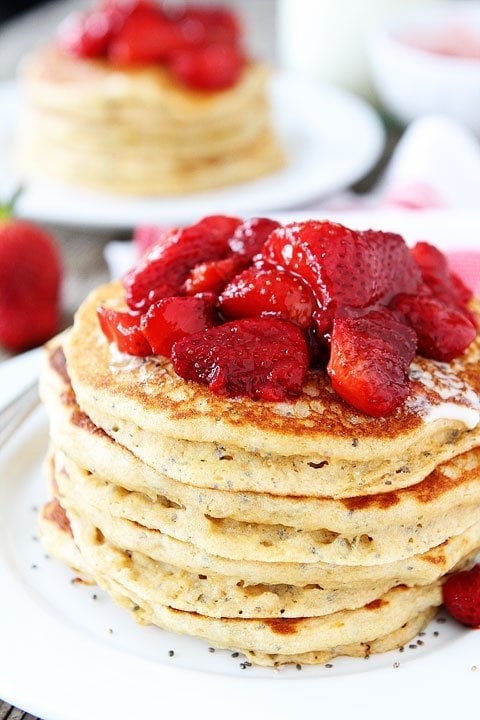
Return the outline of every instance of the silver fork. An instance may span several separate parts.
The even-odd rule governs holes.
[[[30,384],[8,403],[0,412],[0,450],[2,448],[32,412],[39,403],[38,384],[37,379]]]

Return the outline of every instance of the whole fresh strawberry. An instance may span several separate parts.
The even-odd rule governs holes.
[[[40,344],[54,335],[58,328],[59,322],[60,288],[62,271],[59,251],[52,236],[34,224],[10,218],[6,211],[0,210],[0,344],[10,351],[22,351]]]
[[[443,600],[447,609],[453,617],[463,624],[476,628],[480,627],[480,564],[476,564],[471,570],[459,572],[449,577],[443,586]]]

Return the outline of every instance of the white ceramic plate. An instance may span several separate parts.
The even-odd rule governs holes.
[[[289,158],[286,168],[265,178],[220,190],[170,198],[118,197],[53,183],[43,178],[30,181],[17,205],[17,213],[34,220],[114,228],[131,227],[139,223],[174,223],[187,222],[212,212],[248,215],[300,206],[346,187],[358,180],[375,164],[384,146],[384,130],[375,112],[362,100],[344,91],[319,84],[300,76],[282,74],[274,77],[272,83],[273,119]],[[11,159],[12,143],[19,102],[17,85],[5,82],[0,88],[0,189],[15,185]]]
[[[131,720],[135,718],[198,718],[207,720],[258,718],[293,720],[298,717],[380,718],[433,717],[465,716],[477,704],[480,675],[480,633],[463,628],[443,615],[406,649],[364,659],[337,658],[328,667],[265,669],[251,667],[241,670],[240,659],[225,651],[210,652],[206,643],[149,627],[137,627],[129,614],[113,605],[105,594],[95,588],[72,583],[72,572],[45,556],[37,539],[36,510],[46,497],[41,476],[41,463],[47,447],[47,420],[40,408],[0,454],[0,697],[47,720]],[[358,214],[341,217],[356,227],[374,227],[403,232],[409,240],[429,239],[445,249],[479,249],[480,215],[435,213],[417,214]],[[0,365],[0,389],[3,403],[37,374],[38,351]]]

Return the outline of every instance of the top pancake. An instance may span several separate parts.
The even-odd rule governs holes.
[[[263,92],[267,75],[265,68],[255,63],[249,63],[245,68],[238,82],[232,87],[225,90],[212,92],[196,91],[181,85],[161,66],[116,69],[110,64],[101,60],[81,61],[64,55],[53,46],[47,46],[32,54],[22,65],[22,79],[28,95],[38,106],[61,112],[75,112],[75,117],[93,119],[107,113],[114,124],[119,121],[118,112],[126,113],[133,119],[147,114],[145,119],[156,125],[166,123],[171,130],[172,123],[189,124],[199,122],[203,119],[219,125],[242,113],[245,108],[250,106],[252,97],[256,98]]]
[[[186,381],[176,375],[169,360],[158,355],[143,359],[122,355],[111,349],[98,324],[95,308],[103,303],[119,306],[123,305],[123,291],[119,283],[112,283],[95,290],[79,309],[65,346],[68,370],[80,407],[91,416],[97,409],[133,423],[150,432],[178,439],[201,442],[220,442],[252,452],[273,453],[283,456],[321,454],[343,458],[349,462],[389,457],[393,452],[397,455],[412,448],[420,455],[427,445],[431,450],[446,444],[454,445],[468,434],[472,436],[471,446],[479,445],[480,341],[478,337],[462,357],[449,364],[417,358],[413,366],[411,391],[404,404],[388,417],[374,418],[358,412],[335,395],[327,375],[319,371],[309,372],[302,394],[293,401],[278,403],[255,401],[248,398],[226,398],[217,396],[200,384]]]
[[[20,173],[25,176],[42,174],[66,182],[120,194],[169,195],[200,191],[246,181],[275,171],[284,165],[285,158],[271,127],[267,86],[269,72],[257,62],[246,63],[237,82],[225,90],[198,91],[178,82],[162,64],[119,69],[107,61],[70,58],[51,45],[36,51],[23,64],[21,74],[22,89],[25,99],[17,134],[16,161]]]

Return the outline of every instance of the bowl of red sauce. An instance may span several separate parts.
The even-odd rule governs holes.
[[[429,3],[418,7],[392,19],[372,32],[368,48],[372,75],[379,99],[386,109],[401,122],[406,124],[423,115],[431,113],[443,113],[466,125],[480,137],[480,3],[475,0],[448,0]]]

